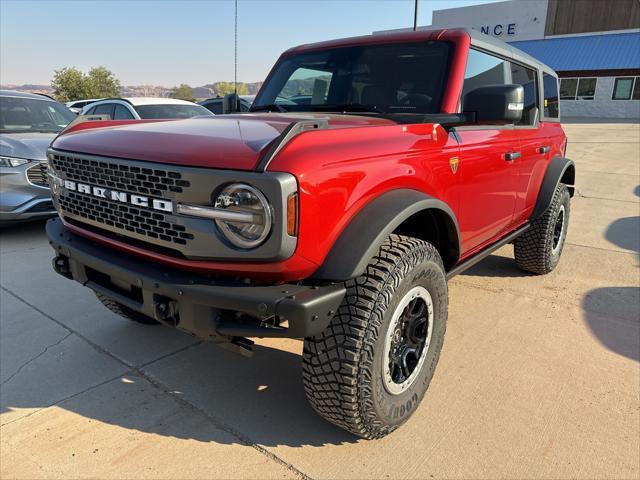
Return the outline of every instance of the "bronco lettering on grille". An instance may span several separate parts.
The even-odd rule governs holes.
[[[126,192],[122,192],[72,181],[64,180],[64,187],[68,190],[75,191],[101,198],[123,203],[128,203],[140,207],[146,207],[165,212],[173,212],[173,205],[171,201],[165,200],[155,199],[140,195],[130,194]]]

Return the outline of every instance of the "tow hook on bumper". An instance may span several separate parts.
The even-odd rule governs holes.
[[[251,352],[251,341],[244,337],[302,338],[318,334],[326,328],[335,314],[345,294],[345,286],[332,284],[311,286],[296,284],[272,285],[251,285],[169,268],[112,250],[67,230],[59,219],[48,221],[46,229],[51,244],[57,255],[52,264],[57,273],[74,280],[128,307],[168,325],[210,341],[221,343],[245,355]]]
[[[63,256],[56,256],[52,262],[54,271],[63,276],[70,279],[73,277],[70,270],[68,258]]]

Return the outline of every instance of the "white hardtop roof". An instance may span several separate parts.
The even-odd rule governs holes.
[[[148,105],[167,104],[195,105],[191,102],[177,99],[160,97],[127,97],[121,99],[127,101],[134,106]]]

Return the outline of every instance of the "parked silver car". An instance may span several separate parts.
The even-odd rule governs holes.
[[[0,90],[0,225],[4,224],[53,216],[56,212],[51,201],[47,178],[46,161],[47,148],[51,142],[62,129],[76,117],[67,107],[43,95],[4,90]]]

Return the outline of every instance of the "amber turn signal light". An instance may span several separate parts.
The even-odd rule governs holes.
[[[297,213],[298,205],[298,197],[297,192],[288,196],[287,203],[287,231],[288,235],[293,236],[297,236],[297,223],[298,211]]]

